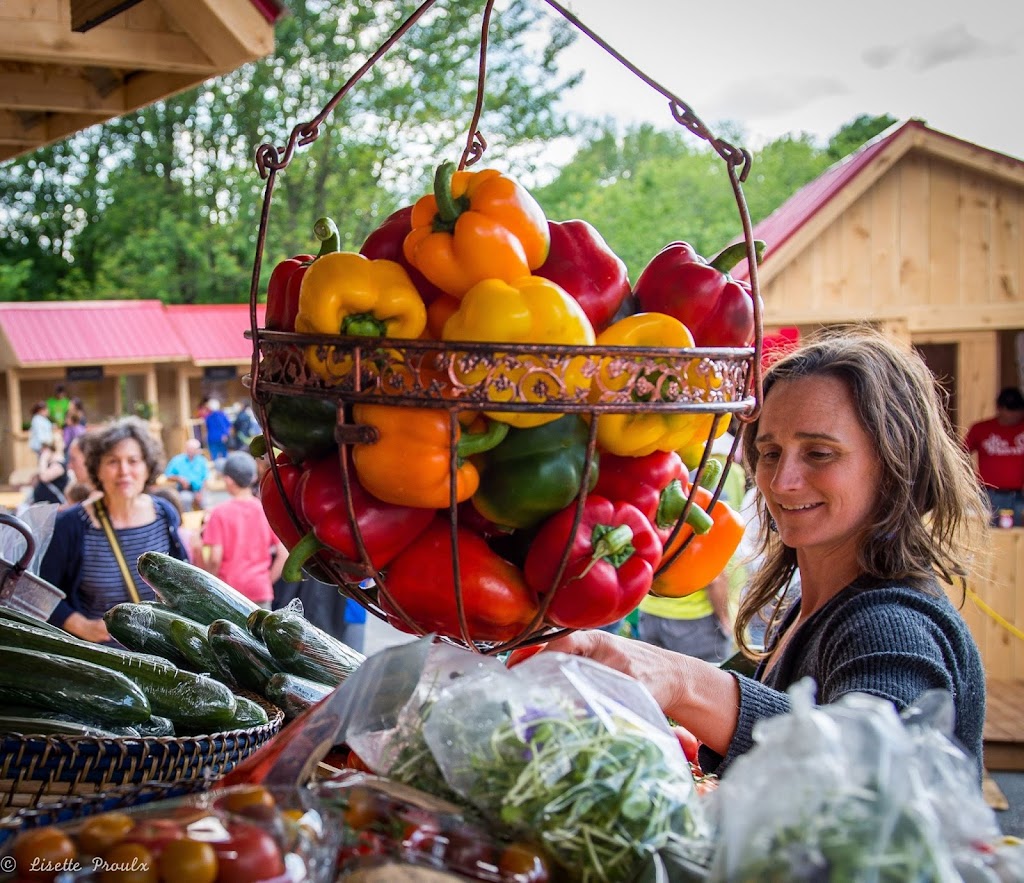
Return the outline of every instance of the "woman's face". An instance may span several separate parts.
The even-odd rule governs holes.
[[[854,563],[863,537],[875,509],[881,478],[881,466],[872,440],[859,420],[848,384],[834,377],[821,376],[786,380],[776,384],[765,399],[755,442],[759,457],[754,478],[777,525],[782,543],[796,550],[801,562],[827,556],[837,565]]]
[[[105,494],[133,497],[143,493],[149,470],[140,445],[134,438],[127,438],[116,444],[101,457],[98,472],[100,483]]]

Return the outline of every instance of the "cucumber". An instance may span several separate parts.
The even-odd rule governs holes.
[[[267,648],[283,670],[319,683],[336,686],[354,672],[364,660],[364,656],[309,622],[301,614],[282,608],[271,613],[262,621],[262,632]]]
[[[270,611],[259,607],[251,613],[247,619],[246,627],[250,634],[261,640],[263,639],[263,633],[262,629],[264,619],[270,615]]]
[[[236,728],[250,728],[267,724],[269,720],[267,713],[260,704],[245,696],[236,695],[238,710],[235,720]]]
[[[139,573],[165,604],[179,614],[205,625],[219,619],[224,619],[246,628],[246,619],[259,606],[225,583],[199,567],[159,552],[149,551],[142,554],[138,560]]]
[[[55,634],[62,635],[69,634],[63,630],[52,625],[48,621],[41,620],[29,615],[5,606],[0,605],[0,620],[6,620],[47,630]]]
[[[139,735],[131,728],[106,729],[69,720],[37,716],[46,713],[41,709],[35,708],[29,716],[10,714],[0,715],[0,734],[16,734],[24,736],[41,735],[45,736],[54,735],[79,736],[97,738],[120,738],[126,735]]]
[[[236,712],[234,696],[227,686],[212,678],[179,669],[167,661],[156,656],[130,652],[81,640],[64,633],[57,637],[44,631],[12,622],[0,621],[0,645],[13,646],[43,654],[73,658],[101,666],[128,678],[139,687],[147,699],[153,714],[168,718],[177,723],[206,727],[215,727],[231,722]]]
[[[218,662],[209,645],[206,626],[182,617],[169,623],[169,638],[181,655],[188,659],[187,667],[194,671],[208,674],[219,679],[222,675]]]
[[[268,700],[282,709],[287,720],[291,720],[330,694],[333,688],[293,674],[281,673],[271,677],[267,685],[265,693]]]
[[[170,610],[151,605],[124,602],[111,607],[103,617],[110,635],[128,649],[135,652],[155,655],[178,666],[189,668],[189,662],[172,641],[169,635],[169,624],[179,616]]]
[[[150,703],[141,689],[124,675],[92,662],[7,646],[0,646],[0,702],[24,704],[60,712],[73,709],[105,725],[132,725],[147,720],[151,715]]]
[[[140,737],[172,737],[176,735],[173,721],[168,718],[155,715],[152,715],[148,720],[134,726]]]
[[[79,713],[39,709],[30,705],[6,705],[2,712],[4,717],[18,718],[24,720],[49,721],[54,728],[60,725],[70,725],[67,735],[93,735],[105,737],[139,737],[139,730],[144,724],[129,726],[104,725]],[[49,731],[23,730],[22,734],[50,732]],[[89,733],[78,732],[80,729],[93,731]]]
[[[282,669],[265,646],[243,628],[228,620],[215,620],[208,628],[208,639],[212,650],[223,672],[230,673],[230,678],[235,686],[262,695],[271,676]]]

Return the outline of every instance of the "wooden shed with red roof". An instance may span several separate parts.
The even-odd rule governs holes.
[[[249,304],[182,306],[168,306],[156,300],[108,301],[0,303],[0,366],[6,379],[0,393],[0,482],[13,473],[31,467],[36,460],[27,447],[27,422],[33,402],[47,399],[60,383],[70,395],[82,398],[88,422],[94,425],[126,413],[140,413],[150,418],[155,432],[161,435],[169,455],[180,450],[191,431],[194,409],[204,395],[218,396],[226,406],[248,395],[243,380],[251,365],[252,343],[244,337],[250,326]],[[258,323],[263,321],[263,306],[257,308]]]
[[[994,414],[996,393],[1004,386],[1024,385],[1024,162],[929,128],[922,121],[910,120],[889,129],[809,183],[753,230],[768,246],[759,274],[766,336],[788,327],[804,335],[820,326],[867,320],[916,346],[948,393],[952,424],[963,434],[971,423]],[[972,583],[964,614],[981,649],[990,680],[1024,685],[1024,528],[991,531],[993,555]],[[734,272],[746,276],[745,263]],[[1024,731],[1011,741],[1024,742]]]

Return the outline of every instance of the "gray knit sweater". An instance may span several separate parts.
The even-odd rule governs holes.
[[[956,719],[954,736],[966,753],[981,765],[983,724],[985,715],[985,677],[979,653],[962,617],[936,585],[934,594],[892,582],[858,580],[845,588],[800,626],[783,651],[782,656],[767,674],[763,662],[751,678],[736,674],[740,689],[739,724],[725,757],[702,747],[700,759],[703,771],[721,774],[730,762],[753,747],[752,729],[758,720],[790,711],[786,688],[806,676],[817,682],[817,703],[828,704],[851,692],[866,693],[891,700],[899,711],[912,704],[927,689],[942,688],[952,695]],[[794,604],[780,627],[784,628],[796,618],[799,605]]]

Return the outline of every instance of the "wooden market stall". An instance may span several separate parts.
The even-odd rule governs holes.
[[[274,46],[274,24],[285,10],[280,0],[36,0],[0,3],[0,162],[62,139],[82,129],[106,121],[185,90],[265,56]]]
[[[928,128],[922,121],[911,120],[892,127],[810,183],[755,228],[755,237],[767,241],[768,251],[759,273],[767,334],[789,326],[805,334],[819,326],[867,320],[918,348],[949,395],[948,406],[953,425],[963,434],[972,422],[993,415],[999,388],[1024,384],[1024,162]],[[964,614],[980,647],[990,682],[1024,683],[1024,528],[991,531],[992,555],[972,583]],[[1017,741],[1024,744],[1024,714],[1017,719]]]

